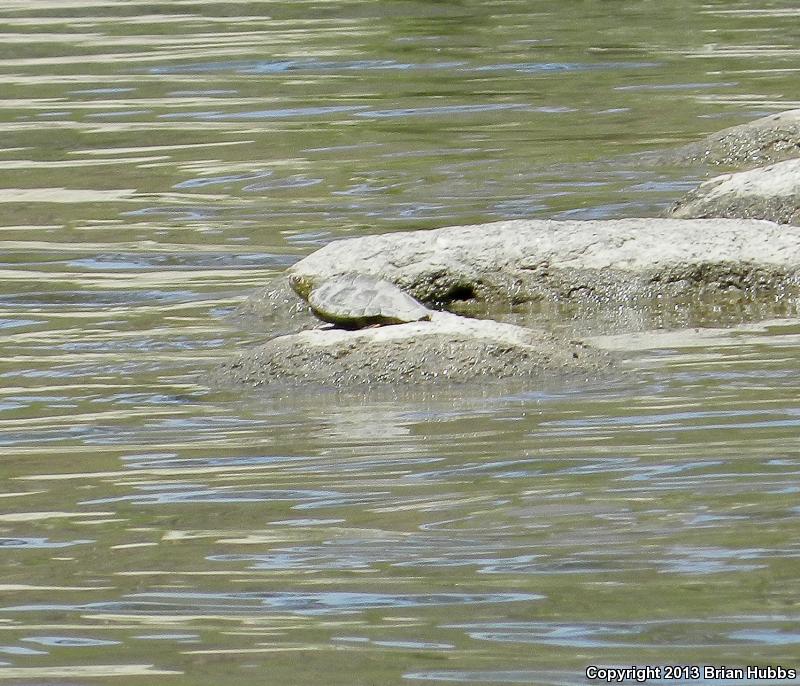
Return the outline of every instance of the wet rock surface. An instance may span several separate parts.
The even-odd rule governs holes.
[[[705,182],[676,204],[670,213],[672,217],[683,218],[723,217],[746,219],[763,219],[784,224],[800,225],[800,159],[794,159],[746,171],[718,176]]]
[[[657,155],[662,162],[673,164],[698,163],[739,167],[748,166],[759,166],[800,156],[800,109],[794,109],[764,117],[748,123],[728,128],[710,135],[703,140]]]
[[[469,319],[445,312],[433,312],[431,320],[351,331],[332,329],[315,329],[276,338],[243,353],[225,367],[224,374],[230,381],[257,386],[276,382],[313,384],[337,387],[358,384],[407,384],[443,381],[458,382],[483,382],[498,379],[533,377],[560,377],[595,375],[609,368],[610,356],[576,341],[567,341],[547,333],[493,321]]]
[[[249,331],[267,332],[271,336],[287,335],[319,326],[321,321],[314,316],[307,302],[297,295],[284,274],[271,280],[264,286],[247,297],[228,317],[228,321],[233,325]]]

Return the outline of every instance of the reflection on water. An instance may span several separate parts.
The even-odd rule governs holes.
[[[245,295],[321,244],[350,235],[521,217],[598,218],[656,214],[704,175],[704,170],[653,168],[639,155],[775,110],[796,107],[796,8],[789,2],[575,4],[544,2],[337,3],[98,0],[0,1],[0,233],[0,454],[0,557],[0,678],[17,683],[143,683],[142,676],[194,686],[221,682],[331,684],[415,682],[578,684],[587,664],[767,664],[792,663],[797,653],[798,403],[798,323],[778,322],[727,332],[642,339],[641,350],[628,356],[617,378],[567,387],[503,387],[311,396],[285,389],[257,397],[207,387],[204,374],[233,351],[264,336],[227,325],[225,317]]]
[[[798,409],[795,402],[796,324],[749,328],[736,345],[722,332],[712,363],[697,354],[713,348],[713,338],[673,353],[658,348],[630,358],[638,372],[606,387],[543,391],[473,389],[457,399],[447,392],[429,396],[348,398],[230,398],[211,396],[178,405],[163,419],[121,413],[107,418],[104,435],[61,435],[57,452],[34,440],[8,461],[14,514],[3,518],[10,587],[0,613],[5,618],[7,657],[40,679],[49,667],[97,664],[75,651],[94,650],[133,665],[180,672],[190,683],[209,670],[208,682],[222,677],[230,662],[201,660],[201,656],[229,656],[249,680],[248,664],[276,670],[284,679],[332,668],[334,683],[348,683],[353,659],[366,674],[388,673],[414,680],[495,683],[579,683],[584,665],[601,660],[616,663],[649,659],[735,663],[744,647],[765,661],[790,660],[796,647],[796,508]],[[198,410],[217,416],[204,431]],[[38,559],[29,557],[44,546],[59,546]],[[76,455],[67,464],[53,455]],[[754,365],[771,376],[748,373]],[[32,536],[47,528],[50,538]]]

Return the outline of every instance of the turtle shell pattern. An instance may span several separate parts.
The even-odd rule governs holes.
[[[352,328],[362,328],[368,326],[404,323],[430,319],[430,310],[391,282],[364,274],[348,273],[328,279],[309,293],[308,302],[312,310],[320,319],[340,326]]]

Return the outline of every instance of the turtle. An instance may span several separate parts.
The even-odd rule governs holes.
[[[368,275],[356,273],[346,273],[330,278],[310,291],[307,300],[314,314],[322,320],[343,328],[357,329],[374,326],[430,320],[431,311],[391,282]]]

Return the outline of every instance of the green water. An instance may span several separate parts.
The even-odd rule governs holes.
[[[642,165],[639,155],[769,113],[798,106],[799,10],[791,1],[705,2],[250,2],[103,0],[0,0],[0,477],[0,680],[23,684],[439,684],[582,684],[587,664],[799,665],[800,406],[797,397],[800,326],[787,321],[631,353],[615,378],[562,387],[408,390],[401,393],[241,395],[208,386],[208,371],[263,334],[237,329],[226,317],[247,294],[311,251],[337,237],[520,217],[594,218],[657,215],[706,172]]]

